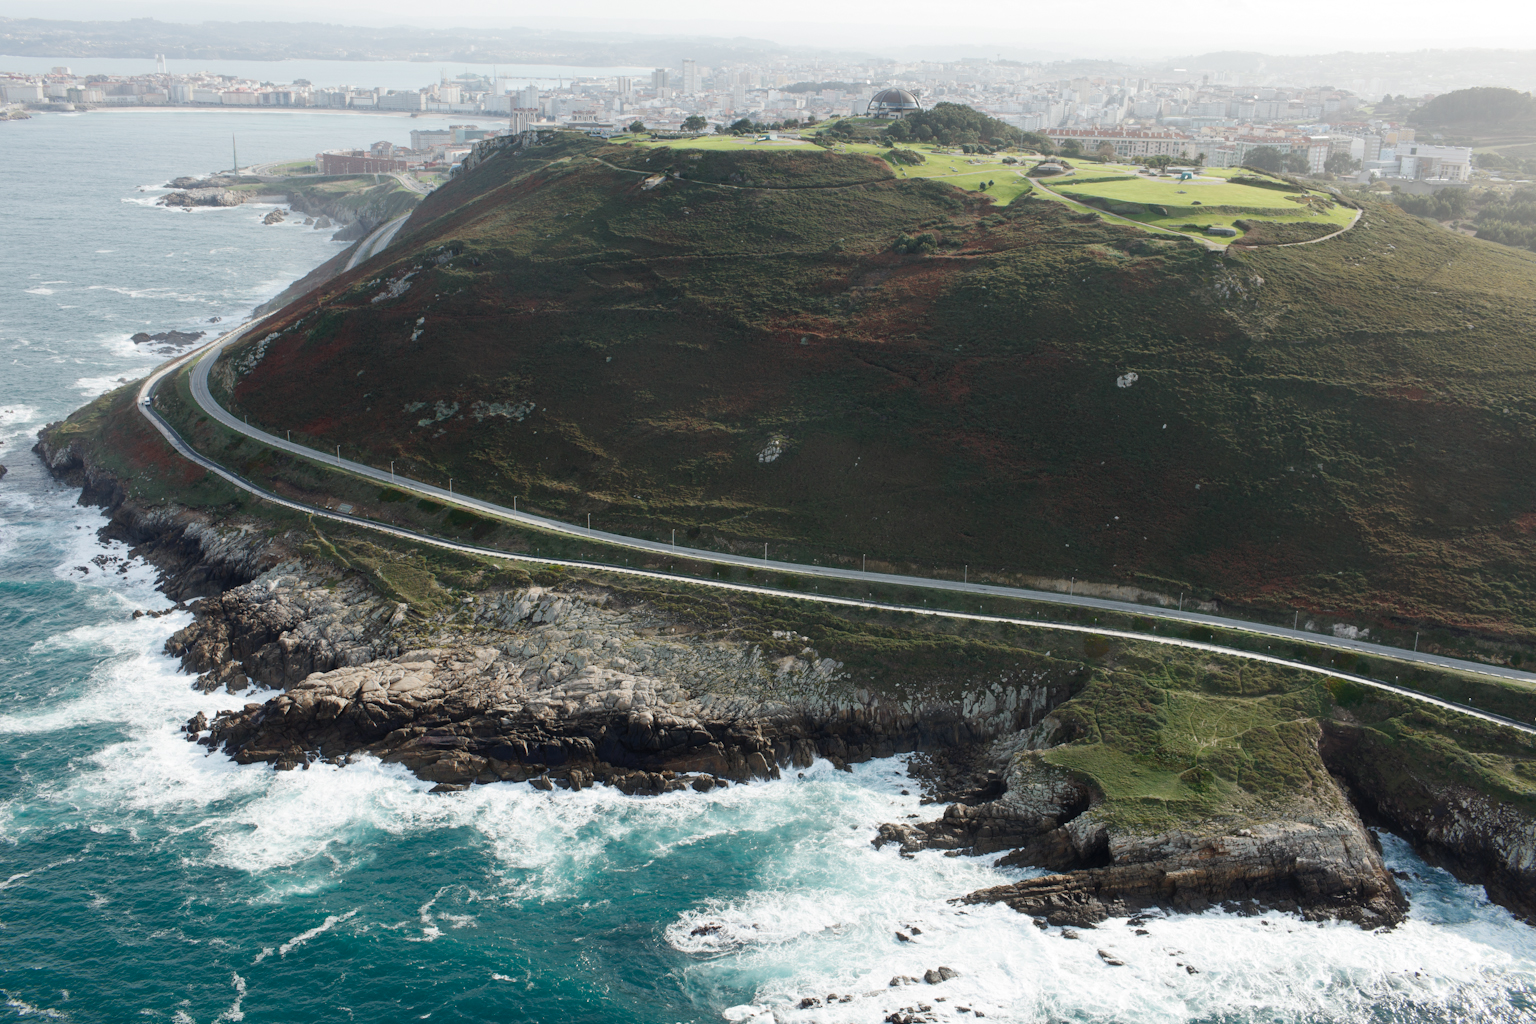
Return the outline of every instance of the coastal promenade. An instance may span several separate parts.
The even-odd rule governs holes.
[[[450,550],[511,561],[596,569],[632,576],[843,606],[904,611],[921,615],[1087,633],[1213,652],[1356,682],[1535,735],[1536,725],[1430,696],[1415,690],[1326,667],[1213,643],[1050,620],[989,615],[791,591],[593,561],[530,556],[451,541],[284,498],[249,481],[193,449],[153,408],[154,391],[165,379],[190,367],[191,397],[202,410],[225,427],[268,446],[380,484],[534,529],[581,538],[650,554],[881,586],[913,587],[1136,615],[1170,622],[1218,628],[1455,671],[1536,685],[1536,675],[1513,669],[1327,635],[1157,606],[1052,592],[776,561],[680,546],[591,529],[511,509],[316,450],[247,425],[215,402],[208,388],[208,373],[224,348],[257,329],[269,318],[261,318],[239,327],[155,370],[139,387],[137,408],[180,454],[242,490],[282,506],[319,517]]]

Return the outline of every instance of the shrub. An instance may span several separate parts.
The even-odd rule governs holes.
[[[898,148],[894,147],[882,155],[885,160],[893,165],[906,165],[913,166],[920,165],[926,162],[926,157],[921,153],[915,150]]]
[[[1367,687],[1352,681],[1335,678],[1330,678],[1323,684],[1337,706],[1349,708],[1362,704],[1368,694]]]
[[[934,252],[938,246],[939,240],[933,232],[924,232],[916,236],[912,236],[905,233],[900,234],[891,248],[899,254],[925,255]]]

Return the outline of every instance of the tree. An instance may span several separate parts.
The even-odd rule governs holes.
[[[1360,162],[1354,159],[1347,153],[1340,152],[1329,156],[1325,162],[1324,169],[1330,174],[1343,174],[1360,169]]]
[[[699,115],[691,115],[683,120],[682,127],[684,131],[695,132],[702,132],[708,125],[707,119]]]
[[[728,131],[733,134],[742,135],[752,133],[755,129],[754,124],[750,118],[744,117],[735,121],[729,126]]]
[[[1079,140],[1073,138],[1069,138],[1061,145],[1061,152],[1066,156],[1070,158],[1076,158],[1081,156],[1083,151],[1082,146]]]
[[[1282,170],[1284,163],[1284,158],[1277,148],[1270,146],[1259,146],[1249,152],[1244,161],[1245,166],[1272,173],[1277,173]]]
[[[1114,145],[1108,142],[1104,142],[1097,147],[1096,154],[1100,160],[1107,161],[1115,159],[1117,155]]]
[[[1022,147],[1033,150],[1047,156],[1054,152],[1055,146],[1048,136],[1031,132],[1020,132],[1019,143]]]
[[[913,112],[894,122],[886,129],[888,141],[899,141],[914,137],[921,139],[933,139],[946,146],[1001,140],[1010,145],[1020,144],[1023,134],[1018,129],[965,105],[948,102],[941,102],[927,110]]]
[[[1294,174],[1306,174],[1310,169],[1310,164],[1306,155],[1292,151],[1284,157],[1282,164],[1284,170]]]
[[[646,128],[642,121],[636,120],[629,125],[627,130],[632,133],[644,133]]]
[[[1419,125],[1464,128],[1471,125],[1496,125],[1528,128],[1536,125],[1536,101],[1530,93],[1496,87],[1474,87],[1440,94],[1413,112],[1411,121]]]

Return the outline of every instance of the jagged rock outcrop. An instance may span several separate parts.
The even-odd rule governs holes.
[[[962,903],[1002,903],[1053,924],[1082,926],[1156,907],[1194,913],[1218,904],[1245,903],[1295,912],[1310,920],[1341,919],[1369,928],[1397,925],[1404,917],[1407,904],[1360,820],[1346,809],[1283,815],[1228,832],[1211,822],[1191,831],[1173,830],[1152,835],[1114,835],[1106,837],[1109,865],[1055,874],[971,893]]]
[[[1025,754],[1014,758],[1001,782],[1006,790],[994,799],[972,804],[953,802],[940,819],[911,825],[902,823],[882,825],[875,840],[876,847],[898,842],[904,855],[928,848],[978,855],[1011,850],[1001,863],[1060,868],[1079,866],[1100,860],[1104,844],[1103,832],[1082,816],[1095,799],[1091,789],[1065,772],[1043,763],[1037,755]]]
[[[184,668],[200,674],[196,685],[207,691],[223,685],[232,693],[241,692],[253,677],[266,687],[285,688],[297,685],[313,674],[365,663],[396,652],[397,646],[388,638],[387,627],[400,614],[395,604],[381,600],[369,586],[352,577],[327,586],[306,575],[297,563],[285,563],[264,574],[259,585],[240,586],[199,603],[196,621],[167,640],[166,652],[180,657]]]
[[[1155,907],[1195,913],[1217,904],[1247,902],[1299,913],[1311,919],[1345,919],[1367,927],[1392,926],[1401,920],[1407,906],[1368,831],[1330,779],[1321,793],[1299,793],[1281,804],[1259,807],[1246,817],[1197,820],[1187,827],[1156,831],[1126,827],[1097,811],[1102,800],[1088,784],[1030,751],[1016,756],[1006,776],[1007,794],[976,806],[952,805],[941,819],[916,825],[883,825],[874,843],[900,842],[904,854],[931,848],[978,854],[1010,850],[999,864],[1050,868],[1061,873],[972,893],[964,903],[1000,902],[1054,925],[1091,926],[1112,916],[1124,916]]]
[[[132,335],[130,339],[134,344],[164,344],[179,347],[191,345],[206,335],[205,331],[187,332],[176,330],[153,333],[139,332]]]
[[[197,206],[230,207],[241,205],[245,200],[241,194],[225,188],[215,187],[201,187],[169,194],[158,200],[158,204],[173,207],[192,207]]]
[[[696,635],[650,605],[626,605],[598,587],[555,592],[538,587],[469,597],[447,622],[425,623],[357,581],[326,582],[318,573],[288,562],[246,585],[196,605],[197,620],[167,643],[205,687],[224,685],[238,693],[250,680],[288,692],[214,721],[205,740],[243,761],[268,761],[284,767],[362,752],[402,762],[425,778],[449,785],[538,777],[573,785],[596,779],[647,792],[687,774],[696,789],[718,781],[773,776],[781,765],[805,765],[818,755],[840,763],[932,746],[980,742],[1028,726],[1071,693],[1074,667],[1038,667],[1019,687],[986,682],[948,701],[882,697],[855,683],[838,663],[802,646],[797,654],[769,657],[754,643]]]

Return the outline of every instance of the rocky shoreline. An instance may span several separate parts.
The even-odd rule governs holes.
[[[824,757],[836,765],[907,753],[929,799],[951,804],[937,821],[882,825],[874,842],[956,855],[1000,855],[1004,864],[1047,868],[1056,873],[960,897],[965,902],[1001,902],[1033,917],[1042,926],[1088,927],[1148,910],[1269,907],[1376,928],[1402,921],[1407,906],[1355,806],[1419,844],[1434,846],[1463,877],[1487,882],[1492,896],[1529,919],[1534,833],[1529,818],[1449,800],[1460,812],[1416,816],[1412,793],[1385,800],[1379,780],[1349,765],[1348,729],[1308,734],[1337,777],[1300,796],[1260,807],[1242,818],[1138,829],[1104,819],[1093,787],[1042,760],[1039,751],[1070,738],[1052,712],[1080,690],[1087,667],[1072,661],[1025,662],[1010,679],[967,680],[961,670],[943,696],[898,696],[873,686],[790,630],[776,631],[769,646],[705,627],[631,591],[572,578],[459,594],[452,609],[426,616],[386,595],[364,572],[314,562],[301,552],[308,535],[270,534],[257,523],[220,522],[186,509],[140,507],[74,447],[51,449],[46,428],[37,450],[56,477],[82,487],[81,501],[109,509],[104,536],[120,538],[161,569],[164,593],[193,603],[195,620],[166,643],[201,688],[253,693],[253,702],[210,721],[200,714],[183,727],[187,737],[246,764],[264,762],[282,771],[369,755],[402,765],[443,793],[501,781],[577,790],[601,782],[633,794],[702,791],[781,775]]]
[[[953,803],[939,820],[915,825],[883,825],[875,843],[898,843],[905,856],[926,848],[974,854],[1009,851],[998,863],[1059,872],[964,896],[962,903],[1003,903],[1045,925],[1092,927],[1111,917],[1127,917],[1156,908],[1196,914],[1217,905],[1277,908],[1312,920],[1345,919],[1368,929],[1398,924],[1408,905],[1382,861],[1378,844],[1338,789],[1287,806],[1285,813],[1151,831],[1113,827],[1095,814],[1096,794],[1069,773],[1046,763],[1033,751],[1015,757],[1000,797],[974,805]]]
[[[630,792],[659,792],[778,777],[781,769],[806,767],[818,756],[842,764],[936,745],[959,746],[1018,732],[1071,693],[1071,679],[1045,671],[1024,700],[1005,700],[983,715],[942,701],[892,702],[849,683],[841,665],[788,637],[798,654],[771,657],[754,644],[715,637],[623,592],[583,583],[469,595],[450,622],[415,623],[405,606],[382,599],[358,579],[328,586],[322,573],[290,561],[197,607],[198,619],[168,644],[202,685],[241,690],[252,681],[286,691],[267,703],[188,727],[188,733],[244,762],[265,761],[283,768],[366,753],[401,764],[445,790],[502,780],[581,788],[596,779]]]

